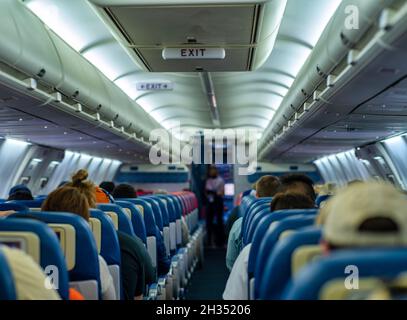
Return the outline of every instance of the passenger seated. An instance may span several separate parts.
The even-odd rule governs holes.
[[[21,184],[15,186],[10,189],[9,194],[7,201],[18,200],[33,200],[33,197],[31,191],[27,186]]]
[[[170,268],[171,261],[167,255],[163,237],[158,227],[156,227],[156,238],[157,260],[157,270],[158,276],[163,276],[167,274]],[[120,184],[114,190],[112,195],[115,199],[138,198],[135,190],[131,185],[127,184]]]
[[[226,265],[229,270],[232,270],[233,265],[235,261],[241,250],[242,244],[242,236],[241,238],[243,217],[236,220],[231,229],[229,234],[228,241],[226,257]],[[273,197],[276,193],[280,186],[280,180],[276,177],[268,175],[262,177],[255,183],[256,197],[258,198],[269,197]]]
[[[44,285],[46,282],[46,276],[40,266],[28,255],[17,249],[2,246],[1,249],[7,260],[13,275],[17,298],[19,300],[59,300],[61,299],[58,293],[53,288],[48,288]]]
[[[98,186],[101,188],[106,191],[110,194],[112,194],[112,193],[115,188],[115,183],[111,181],[104,181]]]
[[[404,194],[393,186],[383,182],[368,182],[364,183],[354,183],[336,195],[327,205],[329,210],[326,214],[322,243],[327,254],[335,250],[354,248],[398,248],[407,246],[407,199]],[[364,298],[359,295],[358,299]]]
[[[42,211],[64,212],[68,212],[76,214],[88,221],[90,216],[89,210],[90,206],[86,197],[83,193],[76,188],[65,185],[65,186],[57,189],[49,194],[42,206]],[[103,300],[115,300],[116,296],[114,284],[113,280],[108,268],[107,264],[103,258],[99,254],[99,262],[102,297]]]
[[[402,247],[407,246],[407,216],[406,212],[407,204],[407,200],[404,194],[391,185],[383,182],[367,182],[353,184],[337,194],[329,203],[329,211],[327,214],[323,233],[324,245],[328,252],[335,249],[362,247]]]
[[[136,198],[137,198],[137,194],[135,190],[132,185],[126,184],[119,184],[119,185],[115,187],[112,193],[112,195],[115,199]]]
[[[248,262],[251,248],[251,244],[248,244],[240,253],[237,258],[230,273],[223,295],[223,300],[248,300]],[[271,212],[280,210],[293,209],[309,209],[314,208],[314,201],[304,194],[298,193],[280,193],[275,195],[271,203]]]
[[[305,194],[315,202],[316,198],[316,194],[314,188],[314,184],[312,180],[307,175],[301,174],[288,174],[280,177],[281,185],[278,190],[279,193],[285,193],[289,191],[292,192]]]

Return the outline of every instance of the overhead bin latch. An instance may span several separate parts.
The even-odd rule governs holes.
[[[36,79],[32,78],[28,78],[23,81],[26,85],[26,88],[31,91],[36,90],[37,88],[37,83]]]
[[[393,19],[396,13],[395,10],[388,8],[387,8],[382,11],[382,12],[379,19],[379,27],[381,30],[388,31],[393,28],[394,22],[393,24]]]

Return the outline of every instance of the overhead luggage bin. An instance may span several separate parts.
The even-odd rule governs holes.
[[[120,1],[94,0],[92,1],[103,12],[111,28],[125,39],[127,45],[138,57],[143,63],[147,70],[157,72],[190,72],[203,70],[208,71],[249,71],[259,68],[266,60],[273,49],[286,4],[286,0],[248,1],[238,1],[228,4],[220,4],[213,1]],[[171,33],[165,31],[171,27]],[[197,54],[182,54],[183,50],[187,53]],[[171,52],[181,53],[168,55]]]

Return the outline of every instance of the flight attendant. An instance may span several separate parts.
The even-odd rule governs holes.
[[[224,233],[223,214],[224,206],[223,202],[224,190],[224,180],[218,174],[218,169],[214,166],[209,167],[208,177],[205,184],[206,208],[206,221],[207,235],[208,245],[212,247],[215,243],[219,247],[224,245],[225,237]],[[216,218],[216,224],[213,223]]]

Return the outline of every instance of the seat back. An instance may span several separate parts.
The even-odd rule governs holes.
[[[267,204],[269,205],[271,201],[271,198],[255,198],[248,206],[245,212],[244,211],[242,226],[242,231],[241,235],[243,240],[245,233],[246,235],[248,225],[252,218],[252,215],[257,212],[257,208],[262,205]]]
[[[122,207],[126,214],[130,220],[133,227],[134,233],[135,231],[136,236],[142,240],[145,245],[147,240],[146,241],[147,236],[146,229],[143,218],[143,216],[138,207],[132,203],[128,201],[115,201],[116,204]]]
[[[399,248],[391,249],[387,248],[379,249],[366,249],[346,250],[339,250],[326,257],[322,257],[303,268],[289,283],[283,293],[282,298],[288,300],[318,300],[324,290],[328,290],[326,286],[331,282],[339,279],[345,287],[345,279],[348,275],[344,272],[350,267],[357,267],[359,281],[368,278],[391,279],[395,278],[407,270],[407,256],[405,248]]]
[[[28,212],[29,210],[30,209],[26,206],[21,204],[9,202],[4,202],[6,203],[0,203],[0,211],[9,211],[24,212]]]
[[[319,243],[322,233],[320,228],[311,227],[298,230],[298,231],[278,241],[266,262],[264,272],[259,279],[255,278],[260,287],[260,296],[268,300],[280,299],[284,289],[287,284],[291,279],[292,275],[292,258],[295,251],[305,245],[314,245]]]
[[[138,198],[134,198],[122,199],[122,201],[127,201],[132,203],[143,208],[143,217],[146,230],[146,236],[147,250],[150,256],[154,268],[157,268],[157,252],[156,225],[155,218],[152,209],[151,204],[140,197]]]
[[[46,223],[51,227],[58,237],[60,245],[64,254],[67,267],[69,274],[70,286],[75,288],[84,295],[85,299],[90,300],[98,300],[101,296],[101,287],[99,265],[98,255],[96,243],[89,224],[81,217],[72,213],[54,212],[36,212],[29,212],[29,214]]]
[[[165,201],[167,207],[169,220],[170,241],[170,251],[171,255],[175,254],[177,247],[176,225],[176,217],[174,200],[169,196],[167,195],[157,195],[158,197],[164,201]]]
[[[95,220],[99,223],[100,227],[100,255],[104,258],[107,264],[115,285],[116,292],[116,296],[118,297],[122,296],[122,287],[120,274],[121,260],[121,255],[119,242],[116,230],[109,216],[104,212],[98,209],[91,209],[90,214],[91,220]],[[98,234],[99,230],[93,228],[91,223],[92,232],[97,239],[99,236]]]
[[[253,209],[249,211],[249,215],[246,220],[246,224],[244,227],[242,224],[242,236],[243,244],[244,246],[250,243],[249,236],[249,232],[252,227],[254,224],[257,216],[263,212],[263,211],[270,212],[270,203],[268,202],[264,202],[264,203],[254,206],[254,208]]]
[[[20,249],[27,253],[37,263],[46,271],[50,268],[55,266],[58,271],[58,291],[62,299],[69,299],[69,284],[68,273],[65,259],[60,247],[58,238],[52,230],[45,223],[28,218],[24,219],[20,217],[22,213],[12,215],[5,219],[0,219],[0,244]]]
[[[119,230],[131,236],[135,236],[135,231],[134,233],[133,227],[130,220],[122,208],[117,204],[98,204],[96,209],[99,209],[106,213],[112,220],[116,230]]]
[[[3,253],[0,244],[0,300],[16,300],[17,298],[16,289],[14,283],[12,271],[7,260],[7,259]]]
[[[252,190],[247,190],[246,194],[246,196],[244,192],[241,202],[241,203],[239,207],[240,213],[239,211],[239,216],[243,217],[247,211],[251,203],[257,199],[255,196],[250,194]]]
[[[148,197],[154,201],[154,205],[157,206],[157,210],[160,215],[162,219],[163,224],[163,228],[162,232],[165,246],[167,255],[170,255],[170,231],[169,216],[166,204],[165,203],[162,199],[154,195],[155,196],[145,196]]]
[[[323,247],[319,244],[312,244],[310,245],[303,245],[295,250],[292,255],[291,260],[291,275],[294,276],[300,271],[303,267],[319,257],[323,256]]]
[[[162,216],[161,210],[156,200],[153,199],[149,196],[144,196],[140,198],[142,199],[148,203],[150,204],[152,211],[153,212],[156,224],[160,231],[162,232],[164,227],[164,224]]]
[[[41,207],[45,199],[46,198],[39,198],[41,199],[29,200],[14,200],[6,202],[8,203],[14,203],[22,205],[27,207],[31,210],[29,211],[41,211]]]
[[[306,215],[291,216],[284,219],[271,224],[268,229],[260,245],[258,254],[256,258],[255,264],[254,279],[250,279],[250,292],[252,296],[255,300],[259,295],[261,281],[257,279],[261,279],[264,272],[265,265],[268,258],[271,254],[282,233],[288,230],[296,230],[300,228],[312,225],[315,221],[315,215],[310,214]]]
[[[247,231],[246,239],[247,243],[252,243],[253,241],[255,231],[259,225],[260,221],[262,221],[263,218],[269,215],[270,215],[271,211],[270,210],[270,206],[266,206],[268,207],[264,208],[260,211],[254,216],[250,225],[248,226]]]
[[[315,208],[310,210],[306,209],[296,209],[294,210],[284,210],[272,212],[265,211],[260,214],[263,215],[259,222],[254,228],[253,235],[252,248],[250,252],[248,264],[248,268],[249,278],[253,278],[256,264],[256,260],[259,253],[261,243],[267,231],[271,225],[275,222],[280,221],[291,216],[302,215],[315,215],[317,211]]]
[[[177,248],[181,247],[182,241],[181,219],[183,213],[182,210],[182,206],[178,197],[174,195],[169,195],[167,196],[173,200],[173,204],[175,211],[174,210],[175,216],[175,220],[176,226],[175,224],[176,230],[176,242]]]

